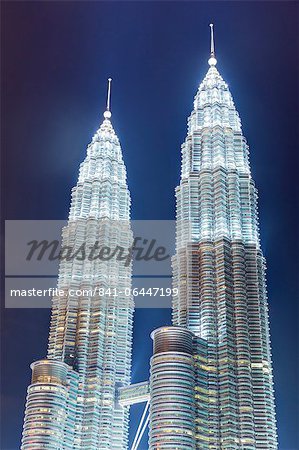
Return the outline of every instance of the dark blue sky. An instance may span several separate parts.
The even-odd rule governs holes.
[[[179,180],[180,164],[180,146],[186,134],[186,119],[191,110],[197,86],[207,70],[209,39],[209,24],[212,20],[215,25],[218,68],[230,87],[250,146],[252,172],[258,186],[262,243],[268,266],[269,299],[280,450],[299,450],[298,432],[298,335],[297,331],[298,309],[297,270],[298,238],[297,228],[298,142],[298,5],[294,2],[97,2],[8,2],[2,4],[2,85],[5,212],[5,219],[62,219],[67,217],[71,188],[76,182],[79,164],[84,158],[87,145],[102,118],[105,103],[106,78],[113,77],[112,105],[114,126],[121,140],[132,198],[132,215],[134,219],[174,219],[174,189]],[[45,355],[49,325],[49,310],[5,310],[3,314],[2,341],[3,372],[2,381],[3,432],[1,450],[14,450],[19,446],[26,389],[30,379],[29,363]],[[153,328],[170,322],[170,312],[163,310],[138,310],[135,317],[133,368],[133,382],[147,379],[151,345],[149,334]],[[137,427],[138,410],[133,411],[132,429]]]

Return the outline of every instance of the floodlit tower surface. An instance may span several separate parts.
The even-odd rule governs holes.
[[[241,123],[228,86],[216,68],[216,62],[213,31],[211,26],[211,52],[208,71],[200,85],[194,99],[194,107],[188,120],[188,133],[182,148],[182,163],[180,184],[176,190],[177,217],[176,252],[173,261],[174,287],[178,288],[180,294],[173,299],[173,324],[189,329],[199,339],[204,339],[208,345],[207,355],[195,355],[197,369],[208,374],[208,389],[197,389],[198,418],[195,438],[199,449],[277,449],[277,443],[268,317],[267,297],[265,275],[265,261],[260,246],[257,201],[257,190],[250,171],[248,146],[242,132]]]
[[[87,156],[81,165],[77,184],[73,189],[68,223],[62,234],[62,246],[78,250],[77,258],[61,260],[59,273],[58,288],[64,291],[64,295],[53,299],[52,315],[47,359],[32,364],[32,382],[28,389],[22,444],[22,449],[98,449],[123,450],[128,446],[128,406],[120,406],[116,400],[118,387],[130,384],[133,299],[125,294],[131,291],[131,263],[117,258],[96,257],[100,248],[108,247],[112,250],[120,247],[127,249],[131,247],[133,240],[130,224],[130,196],[126,179],[126,171],[118,138],[112,126],[110,107],[110,79],[107,106],[103,122],[87,148]],[[96,244],[98,248],[93,255],[82,250],[84,244],[88,250]]]

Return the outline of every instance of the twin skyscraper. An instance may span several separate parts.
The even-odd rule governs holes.
[[[149,450],[226,449],[277,449],[277,442],[264,258],[260,246],[256,188],[250,171],[248,146],[242,132],[240,119],[227,85],[216,68],[213,31],[211,25],[211,51],[208,71],[194,98],[194,107],[188,119],[187,135],[182,147],[181,183],[176,189],[176,250],[172,260],[173,272],[173,287],[177,289],[172,304],[172,325],[152,331],[153,351],[149,380],[132,385],[130,381],[134,302],[132,296],[124,294],[131,289],[132,265],[115,259],[85,259],[61,260],[57,285],[65,296],[54,297],[47,357],[32,364],[32,380],[28,389],[22,443],[22,450],[49,449],[123,450],[128,449],[129,406],[144,401],[145,407],[131,450],[136,450],[149,422]],[[103,122],[87,148],[87,156],[81,165],[77,185],[73,188],[69,219],[62,235],[62,245],[77,248],[84,244],[130,248],[134,239],[130,224],[130,197],[120,143],[111,123],[109,79],[108,103]],[[77,290],[83,293],[95,291],[95,295],[70,295]],[[109,289],[118,291],[118,295],[109,295]]]

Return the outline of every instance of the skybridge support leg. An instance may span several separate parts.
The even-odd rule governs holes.
[[[150,401],[148,400],[145,406],[139,425],[137,429],[135,437],[132,445],[131,450],[137,450],[140,442],[148,424],[149,420],[149,411],[148,413]]]

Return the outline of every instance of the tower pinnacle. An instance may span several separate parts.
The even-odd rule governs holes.
[[[215,52],[214,35],[214,25],[212,24],[210,24],[211,34],[211,44],[210,53],[210,57],[208,61],[208,63],[210,66],[214,66],[217,64],[217,60],[215,56]]]
[[[108,78],[108,83],[107,100],[106,110],[103,115],[105,119],[110,119],[111,117],[110,105],[111,95],[111,84],[112,78]]]

